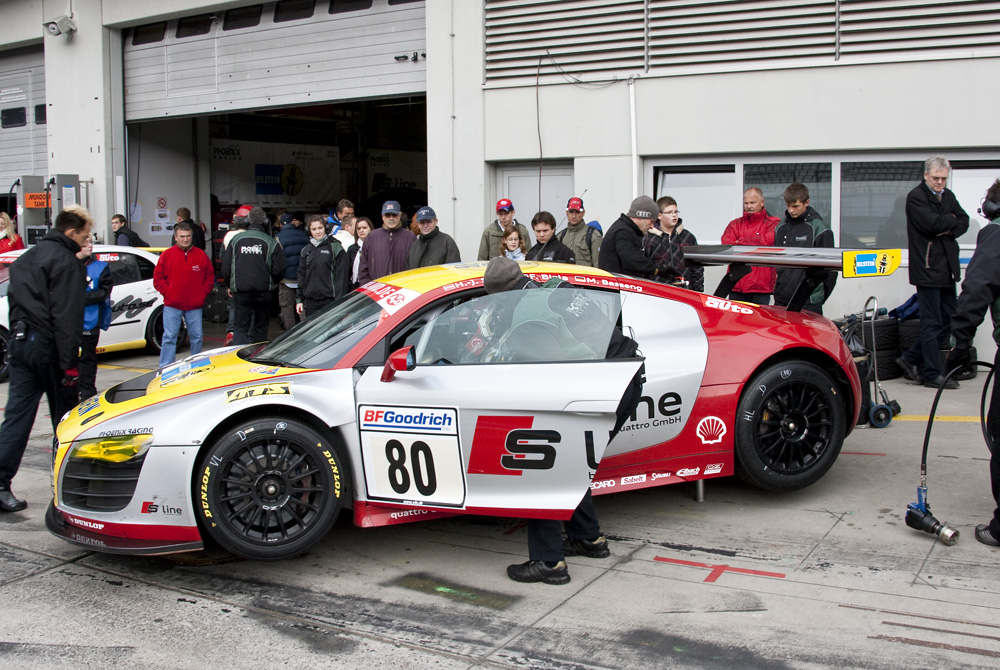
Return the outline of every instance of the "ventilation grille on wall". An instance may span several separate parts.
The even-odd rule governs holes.
[[[1000,26],[1000,2],[981,0],[951,0],[934,3],[912,0],[485,0],[485,80],[498,85],[564,78],[596,81],[635,74],[687,74],[769,68],[984,56],[1000,54],[995,38]]]

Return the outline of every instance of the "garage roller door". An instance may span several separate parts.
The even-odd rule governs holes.
[[[44,57],[41,47],[29,49],[22,49],[0,53],[0,188],[5,196],[16,178],[26,174],[47,175],[46,113],[45,104]]]
[[[124,31],[124,66],[126,117],[128,121],[200,114],[209,114],[342,100],[367,99],[426,93],[425,42],[425,9],[423,1],[389,0],[321,0],[289,3],[285,1],[149,24]]]

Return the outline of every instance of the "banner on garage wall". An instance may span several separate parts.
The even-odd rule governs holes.
[[[427,191],[427,156],[425,152],[414,151],[379,149],[370,149],[368,155],[368,174],[371,179],[371,194],[387,190],[412,188]]]
[[[295,207],[319,206],[336,203],[340,192],[340,160],[338,147],[241,141],[212,140],[210,144],[211,160],[211,191],[224,204],[241,203],[272,207],[282,206]]]

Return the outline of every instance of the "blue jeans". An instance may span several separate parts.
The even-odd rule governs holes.
[[[168,306],[164,306],[163,315],[163,333],[159,364],[161,368],[171,364],[175,361],[177,340],[182,318],[186,325],[190,340],[191,350],[192,355],[200,353],[202,349],[203,338],[202,319],[202,308],[187,310],[176,309]]]

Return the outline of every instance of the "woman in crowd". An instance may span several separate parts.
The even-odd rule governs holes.
[[[503,236],[501,242],[500,254],[505,256],[513,260],[525,260],[525,254],[527,250],[527,241],[521,239],[519,232],[513,225],[504,230]]]
[[[10,218],[6,212],[0,212],[0,253],[25,248],[24,240],[17,234],[14,226]]]
[[[317,214],[309,217],[308,226],[311,243],[302,248],[297,276],[296,303],[296,313],[310,318],[350,290],[350,265],[347,253],[339,241],[332,235],[327,234],[326,223],[323,216]]]
[[[675,277],[687,281],[687,288],[700,292],[704,291],[704,269],[699,266],[688,266],[684,263],[682,247],[697,245],[697,241],[694,235],[684,228],[675,198],[664,196],[657,200],[659,212],[657,223],[644,235],[643,248],[645,255],[658,265],[669,264]]]
[[[358,280],[360,256],[360,252],[366,238],[372,229],[372,224],[369,218],[365,217],[360,217],[356,219],[355,228],[356,243],[348,249],[351,272],[351,288],[356,288],[359,284]]]

